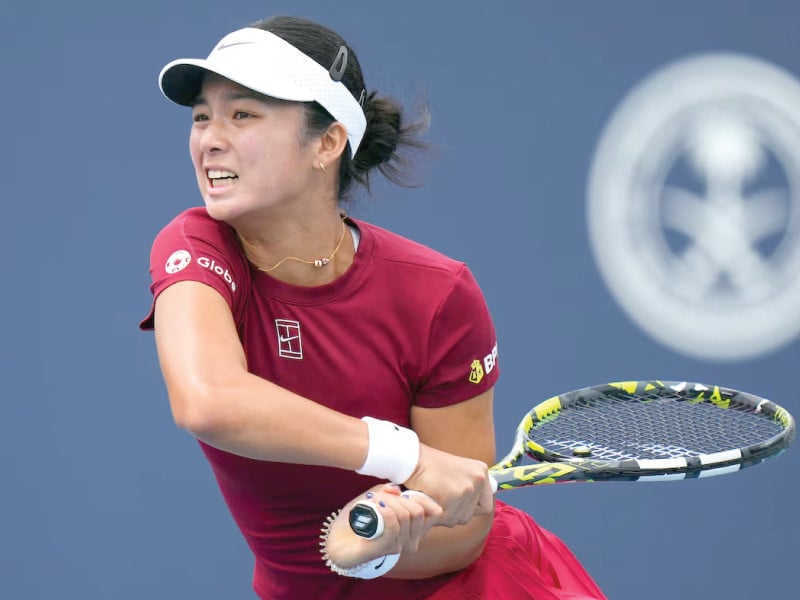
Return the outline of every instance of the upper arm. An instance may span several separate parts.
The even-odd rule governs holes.
[[[489,466],[494,465],[496,454],[493,413],[493,387],[468,400],[447,406],[436,408],[411,407],[411,425],[422,443],[450,453],[483,461]]]
[[[221,294],[208,285],[194,281],[181,281],[169,286],[158,295],[155,304],[155,337],[159,361],[167,389],[174,418],[178,424],[191,430],[204,419],[204,400],[230,380],[247,372],[247,363],[230,308]]]
[[[433,408],[446,407],[470,398],[480,398],[494,387],[499,375],[497,364],[497,340],[491,316],[481,291],[469,270],[464,266],[456,276],[448,281],[449,287],[431,315],[430,325],[425,331],[426,347],[419,385],[415,390],[414,405],[422,407]],[[491,394],[486,397],[491,405]]]

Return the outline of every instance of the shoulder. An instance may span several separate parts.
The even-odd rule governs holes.
[[[150,259],[151,273],[154,279],[169,284],[181,279],[199,278],[202,282],[211,274],[221,279],[235,291],[249,276],[248,264],[235,230],[225,223],[212,219],[203,207],[187,209],[176,216],[158,233],[152,245]]]
[[[393,265],[398,269],[402,269],[418,271],[430,271],[432,275],[437,273],[446,278],[456,276],[465,270],[465,264],[425,245],[375,225],[361,221],[355,221],[359,228],[368,234],[372,239],[371,251],[374,259]]]
[[[154,240],[151,251],[151,257],[176,254],[190,256],[196,259],[217,260],[224,258],[233,266],[245,260],[241,245],[234,229],[229,225],[211,218],[203,207],[194,207],[181,212],[162,228]]]
[[[155,299],[166,288],[180,281],[196,281],[204,283],[217,290],[226,300],[238,319],[245,304],[244,298],[250,285],[250,271],[240,244],[233,228],[208,216],[204,208],[191,208],[179,214],[160,230],[152,244],[150,255],[151,290]],[[149,316],[141,323],[142,328],[152,328],[153,307]]]
[[[425,245],[369,223],[355,222],[364,234],[372,263],[370,274],[373,283],[382,290],[383,295],[391,298],[390,302],[397,302],[426,311],[439,311],[445,303],[460,310],[485,304],[482,291],[467,264],[446,255]]]
[[[178,214],[168,223],[162,229],[158,236],[169,234],[203,238],[208,240],[217,239],[231,240],[235,239],[235,231],[225,223],[216,220],[209,216],[204,207],[192,207]]]

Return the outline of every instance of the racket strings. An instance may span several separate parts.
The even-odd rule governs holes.
[[[527,437],[547,452],[570,457],[578,448],[590,450],[593,459],[618,461],[632,459],[658,459],[697,456],[747,447],[764,442],[780,434],[784,428],[770,416],[756,412],[752,405],[731,402],[728,408],[721,408],[709,402],[690,399],[675,393],[660,392],[639,397],[622,393],[614,395],[594,395],[573,400],[553,418],[538,422],[527,432]]]

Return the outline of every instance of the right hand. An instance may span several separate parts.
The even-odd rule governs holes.
[[[420,457],[417,467],[412,475],[404,484],[409,489],[420,491],[434,499],[443,508],[443,513],[437,520],[437,524],[449,527],[466,524],[476,515],[491,514],[494,509],[494,496],[487,465],[481,461],[458,456],[441,451],[420,443]]]

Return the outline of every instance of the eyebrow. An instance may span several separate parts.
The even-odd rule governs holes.
[[[228,102],[232,102],[240,100],[253,100],[265,103],[278,103],[282,102],[281,100],[266,96],[257,92],[244,90],[246,91],[238,91],[225,95],[224,100]],[[192,108],[201,104],[206,106],[208,103],[202,95],[198,95],[192,104]]]

